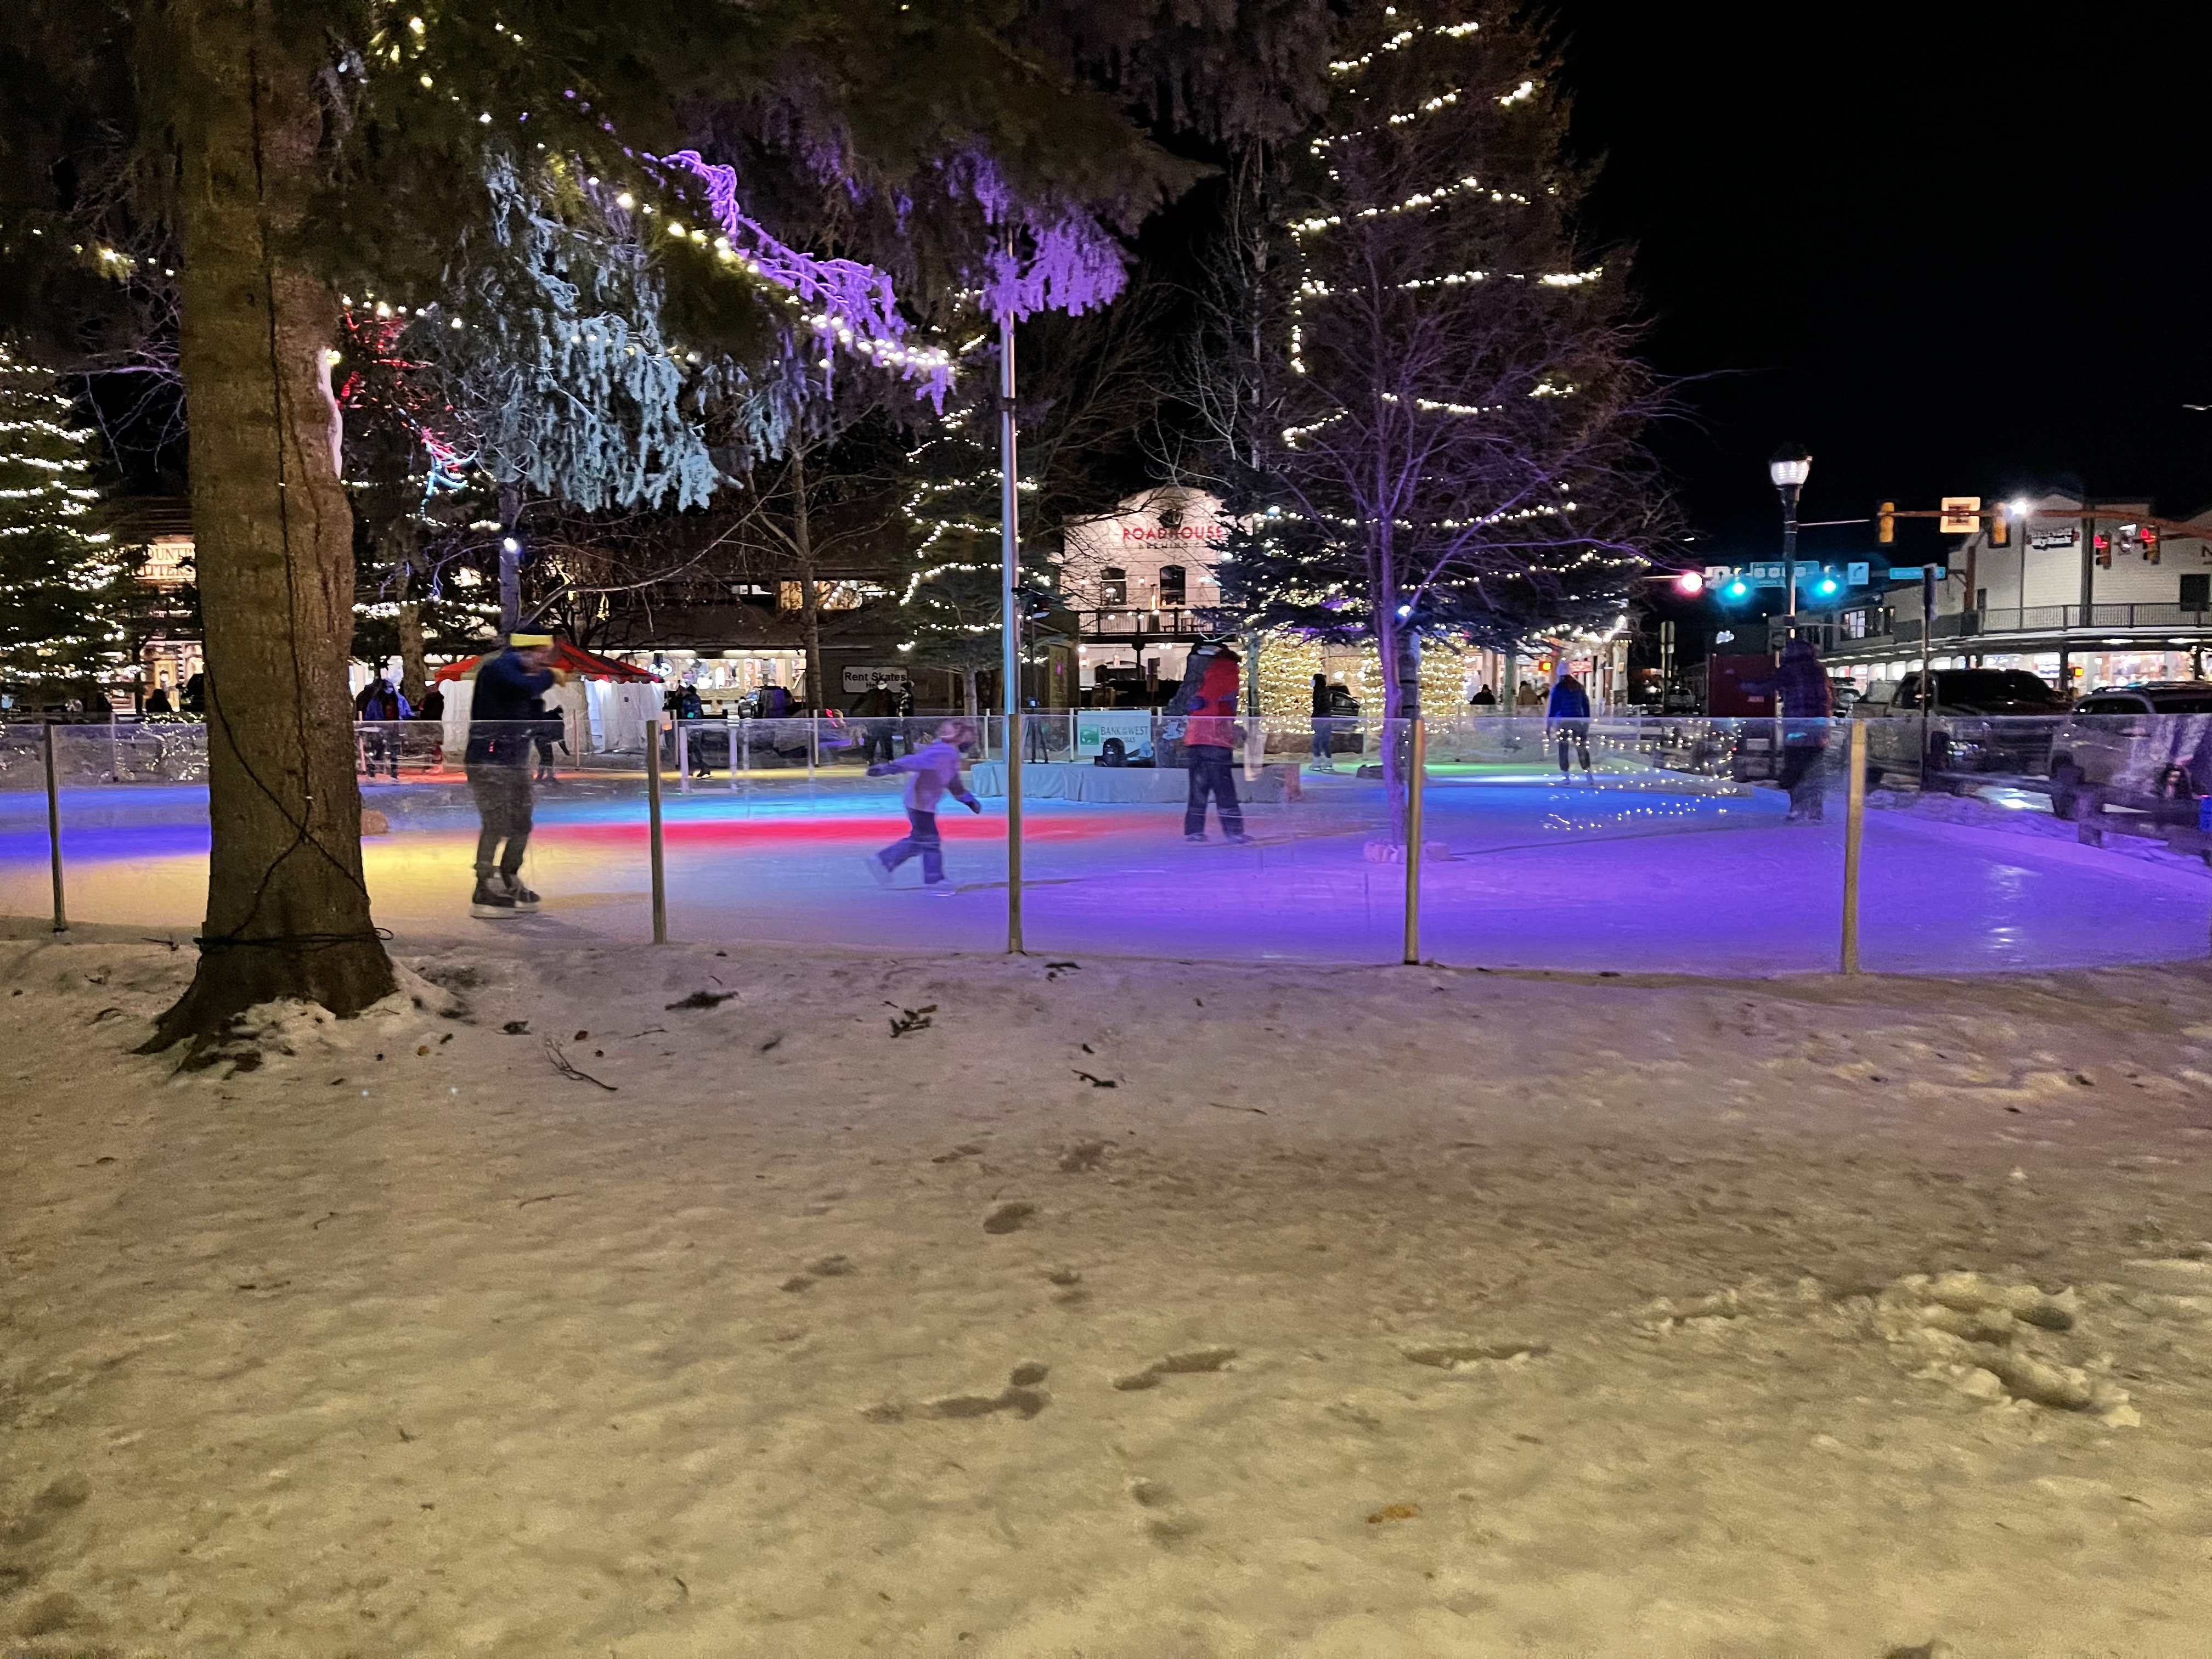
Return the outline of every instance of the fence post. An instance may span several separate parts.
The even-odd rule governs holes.
[[[690,733],[689,724],[679,716],[674,723],[674,763],[678,775],[679,793],[688,795],[690,792],[690,767],[688,751]]]
[[[63,933],[70,930],[65,910],[64,870],[55,746],[55,723],[50,720],[45,723],[43,753],[51,854],[52,902],[52,932]]]
[[[1416,966],[1419,961],[1419,881],[1423,847],[1423,793],[1426,750],[1425,718],[1414,716],[1410,722],[1410,759],[1407,782],[1405,910],[1403,963]]]
[[[658,945],[667,942],[660,763],[661,723],[657,718],[647,720],[647,792],[649,825],[649,850],[653,942]]]
[[[1844,857],[1844,887],[1841,931],[1840,969],[1844,975],[1860,973],[1859,908],[1869,727],[1863,718],[1850,720],[1846,746],[1847,803]]]
[[[729,768],[729,792],[734,793],[739,791],[739,735],[742,723],[735,718],[726,719],[726,752]]]

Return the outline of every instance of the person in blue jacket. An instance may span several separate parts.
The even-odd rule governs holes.
[[[1557,744],[1557,758],[1563,781],[1571,779],[1569,763],[1571,744],[1577,753],[1586,781],[1592,771],[1589,740],[1590,706],[1586,691],[1572,674],[1563,674],[1552,689],[1547,709],[1548,731]]]
[[[471,914],[488,920],[536,911],[540,898],[520,879],[532,826],[533,763],[538,722],[546,718],[543,697],[561,677],[551,666],[555,643],[549,634],[511,633],[505,650],[484,657],[477,672],[464,765],[482,823],[475,858],[476,884]]]

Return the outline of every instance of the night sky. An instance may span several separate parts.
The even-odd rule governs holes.
[[[1633,276],[1655,320],[1647,354],[1671,374],[1727,374],[1686,389],[1698,423],[1662,439],[1709,562],[1773,556],[1779,518],[1764,464],[1781,440],[1802,441],[1816,456],[1802,512],[1808,520],[1862,515],[1881,498],[1929,507],[1943,492],[2008,497],[2028,484],[2083,487],[2100,496],[2148,495],[2177,517],[2212,504],[2212,416],[2181,407],[2212,399],[2205,272],[2212,264],[2212,131],[2191,7],[2121,4],[2060,12],[1949,5],[1743,8],[1563,2],[1578,142],[1609,157],[1591,207],[1595,229],[1639,244]],[[1807,552],[1833,556],[1869,544],[1863,530],[1808,533]]]

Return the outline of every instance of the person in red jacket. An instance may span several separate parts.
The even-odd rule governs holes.
[[[1236,844],[1248,842],[1231,767],[1240,686],[1239,659],[1224,645],[1198,647],[1176,701],[1185,703],[1188,715],[1183,742],[1188,782],[1184,830],[1186,842],[1204,843],[1207,800],[1212,798],[1224,841]]]

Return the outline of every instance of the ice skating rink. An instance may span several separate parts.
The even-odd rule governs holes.
[[[1422,951],[1447,964],[1559,970],[1759,975],[1826,970],[1837,963],[1844,816],[1839,781],[1821,823],[1789,824],[1778,792],[1626,765],[1571,783],[1536,766],[1440,770],[1426,785],[1425,839],[1447,851],[1422,872]],[[1030,801],[1024,811],[1026,944],[1031,951],[1200,959],[1371,963],[1398,959],[1405,913],[1403,867],[1370,860],[1367,845],[1388,830],[1383,786],[1348,773],[1307,776],[1300,800],[1246,807],[1250,845],[1185,842],[1180,806]],[[690,940],[993,951],[1004,947],[1006,859],[1004,800],[975,817],[949,801],[942,821],[952,895],[923,894],[913,864],[888,892],[870,879],[861,859],[904,832],[896,781],[830,771],[719,776],[666,788],[665,838],[671,933]],[[1960,973],[2177,961],[2206,955],[2212,878],[2181,860],[2081,846],[2026,801],[1961,823],[1911,809],[1868,811],[1862,911],[1863,963],[1869,970]],[[528,879],[544,896],[538,915],[489,924],[467,915],[476,817],[464,783],[453,775],[365,787],[365,801],[392,825],[363,842],[376,915],[404,947],[506,927],[570,944],[649,937],[647,805],[642,776],[578,772],[540,788]],[[207,837],[204,788],[109,785],[64,791],[64,836],[70,917],[182,934],[202,916]],[[43,798],[13,790],[0,796],[0,911],[38,917],[50,902]]]

